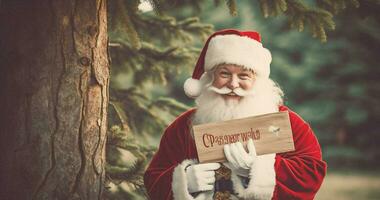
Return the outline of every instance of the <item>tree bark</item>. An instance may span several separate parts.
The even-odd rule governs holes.
[[[0,5],[0,131],[1,154],[0,159],[0,199],[101,199],[105,170],[105,148],[107,125],[107,107],[109,99],[109,63],[107,51],[108,38],[107,31],[106,0],[1,0]]]

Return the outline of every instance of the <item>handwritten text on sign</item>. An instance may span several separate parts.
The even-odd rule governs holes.
[[[290,151],[294,150],[294,146],[288,112],[278,112],[269,114],[246,118],[214,123],[193,126],[194,136],[199,160],[201,163],[208,162],[224,162],[225,160],[223,149],[223,145],[238,142],[242,142],[245,147],[247,142],[251,137],[254,142],[257,154],[260,155],[271,153],[277,153]]]
[[[203,134],[202,141],[203,139],[203,145],[207,148],[212,147],[215,145],[213,144],[221,145],[233,143],[240,141],[247,142],[250,138],[254,140],[259,140],[260,138],[260,131],[258,130],[253,130],[251,127],[250,131],[239,133],[224,135],[223,136],[210,134],[207,133]]]

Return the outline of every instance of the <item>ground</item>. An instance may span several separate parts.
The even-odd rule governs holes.
[[[374,172],[364,172],[348,170],[346,171],[340,170],[338,171],[329,171],[320,190],[317,195],[315,199],[318,200],[328,200],[332,199],[337,200],[380,200],[380,171]]]

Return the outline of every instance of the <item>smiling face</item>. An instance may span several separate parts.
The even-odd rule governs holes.
[[[255,74],[252,70],[245,69],[241,66],[230,64],[223,64],[218,66],[214,72],[214,79],[212,85],[213,86],[219,89],[226,88],[230,89],[233,92],[230,92],[226,94],[222,94],[223,98],[227,100],[239,100],[243,97],[242,96],[235,94],[237,93],[233,91],[234,90],[239,88],[245,91],[247,91],[251,90],[255,81]]]
[[[207,72],[202,78],[202,91],[199,96],[195,99],[197,109],[192,122],[194,125],[243,118],[251,116],[255,116],[269,113],[278,112],[279,105],[283,104],[282,96],[283,96],[282,90],[278,86],[278,85],[269,78],[265,76],[261,76],[250,69],[245,69],[242,66],[229,64],[221,64]]]

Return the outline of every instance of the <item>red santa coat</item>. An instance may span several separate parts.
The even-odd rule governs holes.
[[[236,191],[239,197],[246,199],[271,199],[278,200],[313,199],[321,184],[326,173],[326,164],[322,159],[320,146],[310,126],[294,112],[284,106],[280,106],[279,111],[288,111],[290,119],[295,147],[295,151],[263,156],[262,162],[261,160],[251,168],[251,179],[247,189],[243,187],[240,180],[234,174],[232,178],[235,193]],[[165,131],[161,139],[159,148],[144,175],[144,181],[148,194],[152,200],[164,200],[177,199],[181,200],[192,199],[211,199],[212,195],[212,191],[202,193],[196,197],[192,197],[187,190],[187,184],[186,175],[184,169],[188,164],[197,163],[197,153],[194,141],[189,130],[190,118],[196,109],[192,109],[179,116]]]

